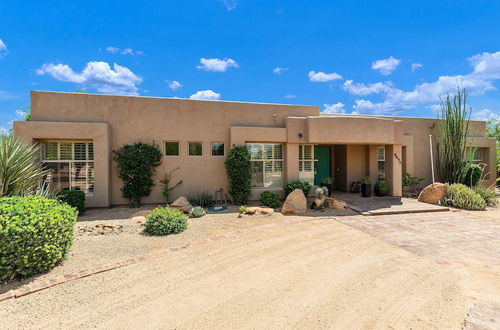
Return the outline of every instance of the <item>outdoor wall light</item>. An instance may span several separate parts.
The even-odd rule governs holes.
[[[298,135],[300,139],[301,138],[303,137],[303,133],[299,133]]]

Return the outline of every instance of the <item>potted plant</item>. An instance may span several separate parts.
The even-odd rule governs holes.
[[[389,189],[389,184],[384,180],[378,180],[375,185],[374,191],[376,196],[380,197],[385,196],[386,196]]]
[[[321,181],[320,187],[326,187],[328,190],[328,197],[332,197],[331,196],[333,189],[333,181],[331,177],[324,177]]]
[[[361,189],[362,197],[370,197],[371,195],[371,188],[372,182],[370,178],[368,177],[364,177],[361,182]]]
[[[417,187],[421,182],[425,180],[425,178],[420,178],[415,176],[411,176],[409,173],[405,173],[405,174],[402,180],[403,191],[404,195],[417,196]]]

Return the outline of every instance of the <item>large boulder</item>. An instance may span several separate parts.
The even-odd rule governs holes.
[[[182,211],[185,213],[189,213],[193,207],[185,197],[181,196],[182,197],[177,198],[170,206],[177,209]]]
[[[305,213],[307,210],[307,200],[302,190],[300,189],[295,189],[288,195],[282,207],[282,214],[286,214],[290,213],[294,214],[301,213]]]
[[[446,185],[442,183],[434,183],[425,187],[420,193],[418,197],[418,201],[421,202],[433,204],[440,204],[445,199],[446,195]]]
[[[329,197],[325,199],[325,206],[331,209],[338,210],[343,210],[348,209],[348,206],[346,202],[341,200],[337,200],[333,198]]]

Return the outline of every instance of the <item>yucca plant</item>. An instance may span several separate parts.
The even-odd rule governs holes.
[[[39,160],[40,150],[37,145],[32,145],[21,140],[15,138],[11,135],[0,135],[0,197],[9,196],[17,196],[37,194],[50,194],[44,181],[47,172]]]

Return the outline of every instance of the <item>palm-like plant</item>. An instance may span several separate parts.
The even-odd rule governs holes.
[[[46,194],[48,190],[44,180],[47,172],[39,160],[40,150],[38,146],[29,144],[19,139],[15,139],[12,135],[0,135],[0,197],[17,195],[42,194]]]

